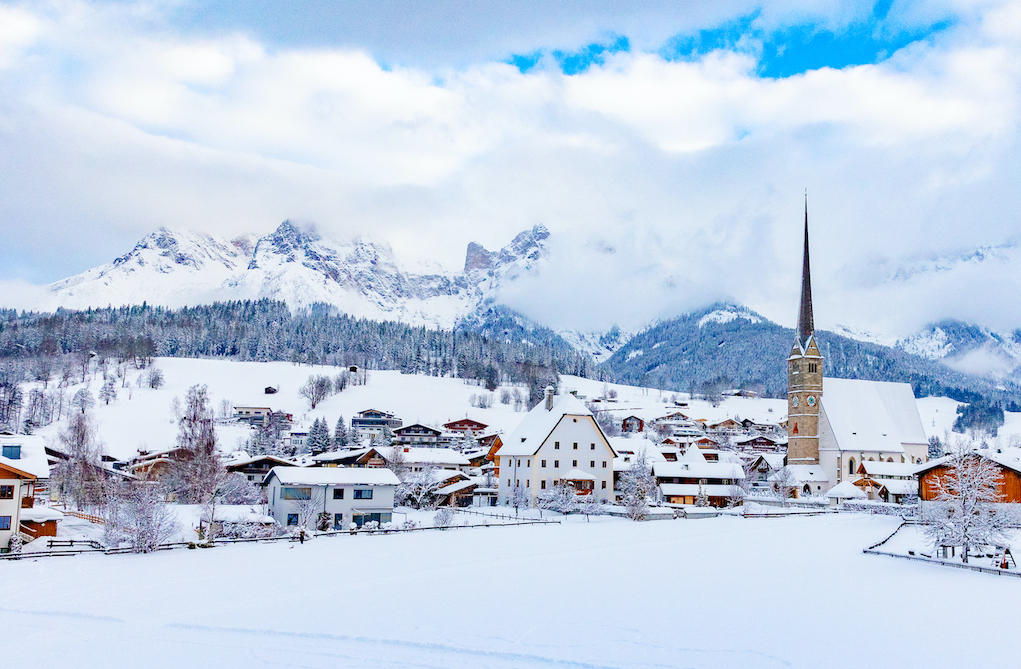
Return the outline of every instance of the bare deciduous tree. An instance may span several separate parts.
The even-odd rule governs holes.
[[[318,405],[330,395],[333,389],[333,384],[330,378],[325,375],[314,375],[309,377],[305,384],[299,390],[299,394],[309,402],[310,408],[314,410]]]

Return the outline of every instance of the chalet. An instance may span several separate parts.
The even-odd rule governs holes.
[[[728,418],[728,419],[709,425],[708,430],[714,433],[719,434],[736,435],[742,433],[743,429],[744,429],[741,423],[733,419]]]
[[[768,480],[770,476],[778,470],[785,466],[785,455],[781,453],[762,453],[755,456],[750,462],[748,468],[750,474],[751,480],[758,482],[763,482]]]
[[[462,453],[469,461],[471,468],[480,468],[490,462],[489,457],[490,448],[481,448],[473,451],[467,451]]]
[[[629,433],[639,433],[645,431],[645,421],[637,416],[632,415],[623,419],[621,426],[622,432]]]
[[[0,552],[8,552],[12,537],[17,534],[30,539],[38,536],[27,531],[36,520],[33,515],[35,490],[37,479],[48,477],[48,469],[45,465],[42,455],[42,448],[28,449],[21,436],[13,436],[0,439]],[[52,518],[53,534],[55,534],[55,523],[58,518]],[[30,526],[26,529],[22,521],[29,520]]]
[[[880,500],[885,502],[902,503],[914,501],[918,494],[918,482],[915,475],[918,466],[906,463],[894,463],[868,460],[860,463],[857,473],[860,477],[850,482],[864,492],[866,497],[871,500]]]
[[[419,424],[408,425],[394,430],[394,436],[393,443],[398,444],[416,446],[434,446],[442,444],[446,445],[449,441],[440,430]]]
[[[128,473],[147,480],[158,480],[164,476],[178,463],[188,457],[187,449],[176,447],[157,451],[139,451],[139,455],[128,460],[124,468]]]
[[[722,507],[727,505],[728,498],[732,498],[739,494],[738,483],[745,478],[745,473],[741,465],[731,462],[707,462],[699,449],[690,449],[676,462],[654,462],[653,472],[658,488],[659,497],[662,501],[679,504],[695,504],[699,496],[703,494],[708,497],[709,504],[716,507]]]
[[[286,438],[286,444],[291,447],[297,450],[303,450],[308,443],[309,431],[305,430],[291,430]]]
[[[285,426],[289,427],[293,420],[293,414],[275,411],[269,407],[235,406],[233,417],[236,421],[249,424],[254,427],[264,427],[268,426],[275,421]]]
[[[775,451],[779,450],[782,444],[779,440],[769,437],[760,434],[760,435],[751,436],[735,439],[734,443],[737,448],[744,450],[767,451]]]
[[[436,470],[434,474],[435,488],[433,495],[437,506],[467,507],[473,504],[475,490],[478,486],[478,480],[467,476],[463,472],[450,470]]]
[[[1000,503],[1021,503],[1021,448],[1011,447],[1001,447],[976,450],[967,457],[983,458],[995,463],[1001,475],[998,491]],[[945,477],[954,475],[951,465],[951,457],[947,456],[929,462],[916,469],[918,480],[918,495],[923,505],[936,501],[936,480]]]
[[[274,467],[266,477],[269,513],[281,526],[297,526],[302,515],[327,515],[329,526],[335,529],[347,529],[352,523],[360,527],[367,522],[373,521],[384,524],[392,521],[394,493],[399,481],[392,471],[384,469],[333,467],[315,468],[293,467]],[[307,509],[313,503],[314,509]]]
[[[499,478],[499,468],[496,455],[502,446],[502,441],[500,435],[496,434],[492,434],[479,438],[478,443],[482,446],[488,448],[487,460],[493,464],[494,468],[494,474]]]
[[[382,433],[385,429],[396,430],[402,426],[402,420],[389,413],[374,409],[369,409],[358,412],[351,420],[351,431],[358,435],[377,435]]]
[[[270,455],[259,455],[226,461],[226,471],[239,473],[245,476],[247,480],[260,485],[264,484],[266,476],[273,467],[280,466],[291,466],[293,463],[285,459]]]
[[[593,494],[606,501],[613,501],[613,472],[612,463],[617,454],[596,422],[593,413],[580,401],[571,394],[556,396],[552,387],[547,387],[544,401],[536,405],[506,439],[496,456],[500,467],[499,490],[500,504],[509,505],[516,490],[530,501],[561,483],[573,486],[579,494]]]
[[[460,434],[469,433],[474,437],[478,437],[484,433],[488,425],[468,418],[464,418],[446,423],[443,426],[447,431]]]

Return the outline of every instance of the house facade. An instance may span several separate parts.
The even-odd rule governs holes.
[[[358,412],[351,420],[351,429],[354,434],[362,436],[382,434],[386,429],[395,430],[401,427],[403,423],[401,419],[394,416],[394,414],[374,409],[369,409]]]
[[[499,505],[509,505],[515,495],[522,495],[530,502],[562,483],[572,486],[581,495],[594,495],[607,502],[613,502],[613,460],[617,454],[585,405],[571,394],[555,396],[552,388],[548,388],[545,400],[532,409],[513,432],[508,435],[496,456],[499,469]]]
[[[269,514],[283,527],[293,527],[298,525],[302,516],[327,514],[329,527],[333,529],[346,529],[353,523],[359,526],[371,521],[383,524],[391,522],[394,504],[394,493],[399,481],[391,470],[376,468],[315,467],[274,467],[266,477]],[[314,527],[317,521],[314,517],[308,527]]]

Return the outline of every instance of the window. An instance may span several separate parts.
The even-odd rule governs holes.
[[[596,445],[594,444],[596,443],[591,443],[590,450],[595,450]]]
[[[526,484],[525,488],[530,487],[530,480],[528,479],[526,479]]]
[[[848,462],[848,473],[852,475],[855,473],[855,462],[854,458],[850,458]]]
[[[559,460],[555,460],[554,463],[554,468],[559,468]]]
[[[510,487],[511,485],[511,479],[508,479],[507,482],[507,486]]]
[[[286,500],[311,500],[311,488],[307,487],[302,488],[290,487],[283,487],[281,490],[281,499]]]
[[[0,499],[13,499],[14,495],[14,486],[10,485],[4,485],[0,487]]]
[[[560,448],[560,443],[559,441],[555,441],[554,445],[554,449],[559,450]]]
[[[21,444],[16,445],[3,445],[0,454],[4,457],[15,460],[21,459]]]
[[[521,462],[520,459],[517,459],[517,461],[516,466],[520,467],[521,466]]]
[[[577,460],[573,460],[572,463],[572,467],[576,467],[578,466],[578,462]]]
[[[573,442],[573,450],[578,450],[578,442]]]
[[[343,514],[339,513],[334,514],[334,529],[343,529]]]
[[[607,468],[607,461],[602,461],[602,466],[603,468]]]
[[[527,459],[526,462],[526,467],[529,467],[530,469],[530,459]]]
[[[541,489],[545,490],[546,488],[546,482],[547,481],[543,480],[541,482]]]
[[[355,489],[353,499],[362,499],[364,500],[373,498],[373,489]]]
[[[546,468],[546,460],[541,460],[541,468]]]
[[[595,468],[596,464],[595,461],[590,461],[590,468]]]
[[[601,487],[602,489],[606,489],[607,485],[607,483],[604,479],[601,483]]]
[[[333,499],[338,500],[344,500],[344,488],[335,488],[333,491]]]
[[[298,514],[287,514],[287,526],[298,526]]]

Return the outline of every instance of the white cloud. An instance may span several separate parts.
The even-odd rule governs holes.
[[[505,63],[483,62],[456,68],[384,67],[360,48],[276,46],[241,33],[195,36],[153,28],[146,9],[69,3],[41,9],[0,9],[14,18],[0,34],[0,112],[0,263],[6,278],[54,280],[113,258],[158,225],[231,234],[266,231],[285,218],[314,221],[326,235],[376,234],[409,261],[459,266],[468,240],[499,248],[520,230],[542,222],[554,233],[555,259],[539,277],[508,289],[506,299],[530,315],[566,328],[630,327],[720,298],[737,299],[781,322],[792,322],[799,278],[801,189],[811,188],[813,255],[820,321],[899,330],[951,315],[1004,327],[1021,322],[1021,309],[1005,298],[1018,288],[1014,274],[983,267],[936,278],[928,274],[906,282],[877,281],[875,275],[928,254],[1002,243],[1016,230],[1021,19],[1012,4],[970,10],[945,37],[911,46],[879,65],[819,70],[784,79],[763,79],[748,54],[717,51],[695,61],[669,61],[642,51],[615,54],[583,74],[569,77],[543,65],[525,75]],[[846,23],[863,10],[807,2],[789,11]],[[769,7],[755,21],[776,25],[783,16]],[[636,43],[669,37],[650,27]],[[992,280],[1006,281],[1007,291],[989,290]]]

